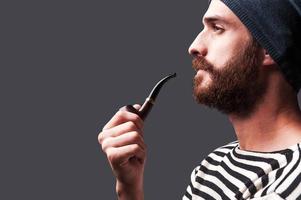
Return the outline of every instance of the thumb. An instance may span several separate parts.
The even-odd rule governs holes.
[[[133,107],[137,110],[139,110],[141,107],[142,106],[138,104],[134,104]]]
[[[137,104],[133,105],[135,106],[131,105],[127,105],[121,108],[120,110],[126,111],[137,114],[138,116],[139,114],[139,109],[141,106]]]

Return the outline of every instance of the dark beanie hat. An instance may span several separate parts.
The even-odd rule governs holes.
[[[279,66],[285,78],[295,90],[297,93],[301,86],[301,11],[301,0],[221,0],[226,6],[230,8],[241,21],[248,29],[253,36],[270,55]]]

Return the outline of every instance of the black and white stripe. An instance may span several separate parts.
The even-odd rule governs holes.
[[[204,159],[199,166],[194,169],[191,175],[191,181],[183,197],[183,200],[204,199],[208,200],[213,199],[229,200],[244,199],[265,199],[268,197],[275,199],[286,199],[290,200],[301,199],[301,151],[299,143],[285,150],[267,153],[254,152],[241,150],[237,142],[233,142],[215,150]]]

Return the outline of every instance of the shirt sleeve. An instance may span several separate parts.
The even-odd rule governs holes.
[[[182,199],[183,200],[192,200],[193,194],[194,184],[196,179],[196,175],[199,168],[199,166],[195,168],[194,169],[191,174],[190,178],[190,182]]]

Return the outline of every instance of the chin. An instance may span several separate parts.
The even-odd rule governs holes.
[[[208,93],[209,91],[209,89],[207,85],[205,86],[197,85],[199,86],[194,87],[194,96],[200,96],[201,93],[203,95]]]

